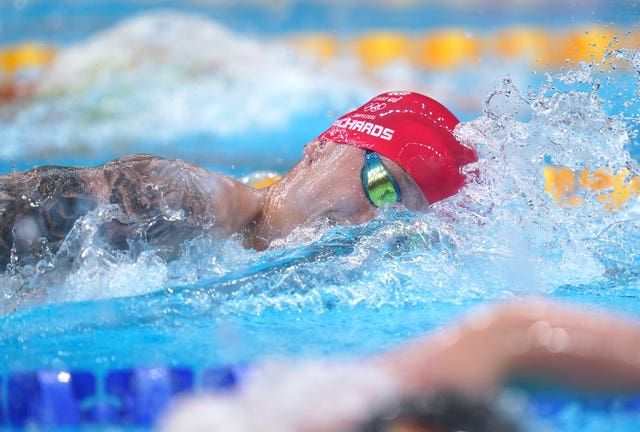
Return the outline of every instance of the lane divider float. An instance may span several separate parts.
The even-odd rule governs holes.
[[[640,177],[631,174],[629,170],[623,169],[616,171],[607,168],[587,169],[575,171],[563,166],[547,165],[543,171],[545,183],[545,190],[553,199],[555,203],[561,206],[577,207],[584,203],[582,196],[585,192],[592,194],[609,211],[621,210],[632,197],[640,196]]]
[[[52,46],[45,44],[33,42],[27,42],[0,48],[0,103],[4,100],[10,100],[29,95],[37,79],[24,79],[20,76],[29,70],[41,72],[52,64],[56,57],[57,50]]]
[[[342,57],[358,59],[364,67],[375,68],[402,61],[421,68],[439,70],[472,67],[483,61],[513,61],[524,62],[530,66],[545,69],[554,69],[582,61],[601,61],[608,51],[616,49],[637,49],[640,43],[640,36],[629,29],[599,26],[554,30],[531,26],[511,26],[488,32],[473,32],[460,28],[443,28],[417,33],[388,30],[376,30],[349,37],[320,33],[301,33],[290,37],[294,44],[304,51],[312,53],[319,61],[326,62]]]
[[[489,32],[473,32],[460,28],[443,28],[414,33],[390,30],[374,30],[354,36],[340,36],[330,33],[299,33],[284,37],[297,47],[316,56],[319,60],[330,61],[341,56],[357,58],[364,66],[374,68],[398,61],[406,61],[415,66],[431,69],[446,69],[475,64],[484,59],[523,60],[542,67],[554,68],[566,65],[567,61],[572,62],[600,60],[609,49],[637,49],[640,43],[640,35],[628,29],[598,26],[560,30],[553,30],[530,26],[512,26]],[[46,68],[56,59],[57,47],[41,42],[24,42],[13,45],[0,46],[0,74],[5,80],[16,76],[21,70],[29,68]]]

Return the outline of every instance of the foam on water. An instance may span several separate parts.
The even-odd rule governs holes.
[[[607,168],[615,172],[623,168],[637,173],[637,164],[625,149],[629,144],[628,127],[620,117],[606,114],[595,85],[590,91],[560,90],[553,85],[555,81],[593,84],[592,65],[585,65],[578,71],[573,70],[548,78],[548,83],[524,94],[506,80],[488,98],[484,116],[462,125],[457,131],[459,138],[478,147],[480,161],[470,169],[475,179],[460,197],[454,199],[465,209],[457,214],[456,238],[463,250],[474,248],[510,265],[495,268],[512,268],[517,274],[526,275],[519,285],[549,292],[560,285],[587,283],[602,275],[604,265],[593,252],[598,236],[611,224],[634,218],[638,209],[637,200],[632,200],[623,210],[611,212],[593,193],[585,192],[580,195],[583,201],[581,206],[557,205],[545,191],[542,171],[547,161],[577,170]],[[520,122],[513,113],[496,113],[495,96],[518,100],[527,110],[528,120]]]

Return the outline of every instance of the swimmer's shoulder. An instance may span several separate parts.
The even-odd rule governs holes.
[[[133,175],[135,173],[142,175],[158,175],[163,176],[177,171],[182,173],[203,174],[208,172],[205,168],[195,163],[177,159],[167,158],[150,154],[132,154],[118,158],[94,168],[105,171],[113,171],[126,172],[131,170]]]
[[[121,205],[127,214],[148,214],[162,208],[181,209],[187,214],[196,217],[211,213],[211,197],[217,192],[216,185],[220,185],[220,180],[216,178],[216,173],[208,170],[197,164],[177,159],[171,159],[148,154],[135,154],[124,156],[96,167],[94,175],[97,181],[93,182],[98,200]]]
[[[54,191],[86,189],[85,172],[85,168],[79,167],[67,167],[51,165],[33,167],[23,171],[16,171],[0,175],[0,195],[7,199],[10,197],[23,196],[29,196],[33,194],[38,194],[43,197],[51,195]]]
[[[146,182],[151,184],[183,181],[207,175],[208,171],[197,164],[177,159],[170,159],[149,154],[130,154],[93,167],[48,165],[38,166],[22,171],[16,171],[0,175],[0,191],[9,192],[9,191],[22,193],[35,188],[46,196],[50,188],[59,189],[65,189],[71,187],[77,190],[80,184],[86,184],[91,190],[91,186],[100,189],[105,186],[123,183],[134,184],[140,182]]]
[[[142,153],[137,154],[132,154],[121,156],[117,158],[98,166],[97,168],[103,167],[120,166],[126,166],[142,164],[170,162],[172,160],[159,156],[150,154]]]

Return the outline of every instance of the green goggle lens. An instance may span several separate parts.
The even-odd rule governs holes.
[[[400,191],[390,171],[384,166],[377,153],[369,150],[365,150],[365,160],[361,172],[361,179],[364,190],[367,197],[374,206],[379,207],[385,203],[399,202],[401,199]]]

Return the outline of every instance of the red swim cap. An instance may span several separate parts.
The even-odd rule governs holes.
[[[460,171],[461,166],[477,161],[477,152],[463,145],[453,136],[453,131],[459,121],[447,108],[429,97],[414,92],[388,92],[377,96],[361,107],[341,117],[326,131],[319,136],[317,140],[326,140],[372,150],[394,161],[408,173],[421,189],[431,204],[457,193],[464,183],[465,177]]]

